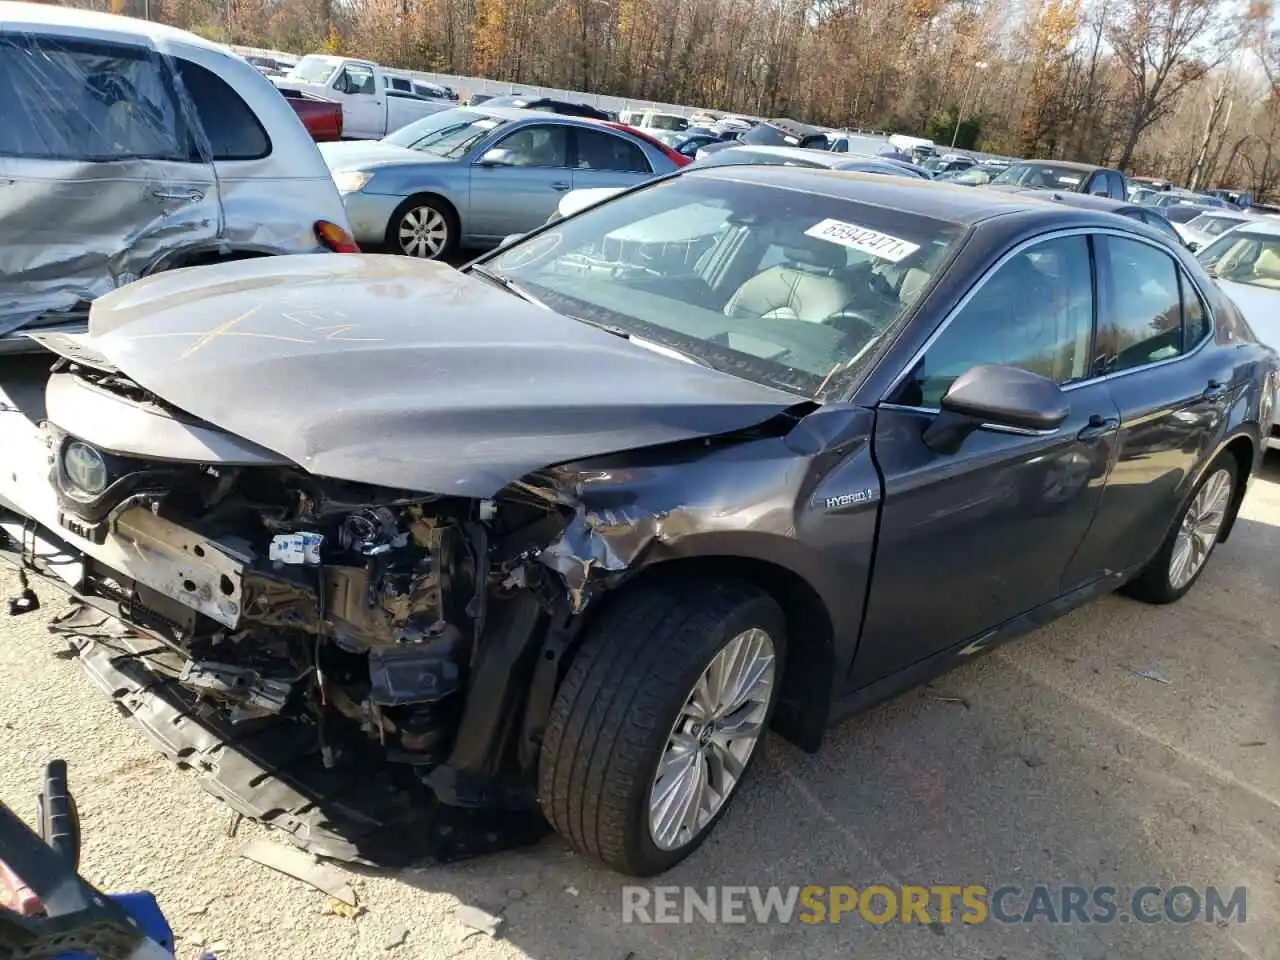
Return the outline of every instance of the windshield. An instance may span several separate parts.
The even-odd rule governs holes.
[[[315,55],[304,56],[287,74],[287,78],[303,83],[314,84],[324,84],[329,80],[341,62],[340,58]]]
[[[1280,289],[1280,235],[1253,232],[1244,226],[1219,237],[1196,254],[1197,258],[1215,278],[1271,289]]]
[[[1201,214],[1188,222],[1187,227],[1196,230],[1209,236],[1217,236],[1244,221],[1233,218],[1219,216],[1211,214]]]
[[[1074,191],[1078,189],[1088,172],[1068,167],[1038,163],[1017,163],[1010,166],[990,181],[994,184],[1011,184],[1031,188]]]
[[[833,197],[694,175],[672,179],[610,200],[503,250],[486,265],[550,307],[577,319],[668,347],[705,366],[805,396],[822,398],[839,394],[864,375],[877,342],[889,342],[901,317],[917,303],[962,232],[954,224]]]
[[[503,119],[461,109],[452,109],[433,114],[397,130],[385,138],[383,142],[450,159],[458,159],[471,151],[479,140],[507,122]]]
[[[681,116],[669,114],[655,113],[646,116],[644,126],[659,130],[672,131],[680,131],[686,129],[689,125],[688,120]]]

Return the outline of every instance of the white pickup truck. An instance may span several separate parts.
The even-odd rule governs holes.
[[[334,56],[306,55],[282,78],[273,78],[278,87],[304,91],[338,101],[343,107],[343,136],[347,139],[379,139],[396,130],[425,116],[457,106],[452,102],[427,98],[417,93],[399,89],[388,79],[393,75],[375,62]]]

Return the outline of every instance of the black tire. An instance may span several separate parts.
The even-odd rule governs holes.
[[[456,212],[447,202],[432,196],[415,196],[409,198],[399,205],[389,220],[386,233],[385,242],[392,251],[402,255],[435,260],[448,259],[458,250],[460,236],[460,226]],[[442,245],[428,255],[411,252],[411,248],[402,241],[402,230],[410,227],[409,218],[416,217],[423,218],[440,218],[444,225],[446,232]]]
[[[763,628],[773,641],[776,667],[765,722],[766,728],[776,705],[785,659],[785,619],[779,607],[764,591],[742,580],[717,578],[682,582],[666,579],[638,585],[616,599],[588,631],[555,698],[542,747],[539,766],[539,802],[552,827],[579,851],[592,855],[620,873],[646,877],[673,867],[700,846],[733,800],[764,747],[762,733],[730,795],[708,823],[684,847],[661,849],[650,834],[649,795],[654,776],[678,715],[703,671],[730,640],[751,627]]]
[[[1218,539],[1215,539],[1202,563],[1186,583],[1179,587],[1173,587],[1170,577],[1171,562],[1177,538],[1184,518],[1203,487],[1219,470],[1226,470],[1230,477],[1231,487],[1227,510],[1234,500],[1239,480],[1238,460],[1230,453],[1223,453],[1209,467],[1181,507],[1160,549],[1138,575],[1121,588],[1121,592],[1140,601],[1153,604],[1167,604],[1179,600],[1196,582],[1207,566]]]

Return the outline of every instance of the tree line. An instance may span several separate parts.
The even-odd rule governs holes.
[[[1240,186],[1265,196],[1280,189],[1280,34],[1271,29],[1271,0],[621,0],[84,0],[75,4],[160,19],[217,40],[302,53],[326,51],[370,58],[391,66],[556,87],[764,116],[787,116],[819,124],[927,135],[945,144],[1025,157],[1061,158],[1118,165],[1129,173],[1163,176],[1192,187]]]

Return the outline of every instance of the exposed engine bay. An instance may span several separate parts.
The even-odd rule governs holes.
[[[132,582],[115,582],[105,571],[95,590],[119,595],[135,622],[153,626],[187,661],[176,679],[237,722],[277,715],[313,722],[329,763],[333,760],[325,726],[339,722],[358,729],[384,751],[387,760],[428,767],[438,764],[451,744],[461,711],[461,693],[490,608],[552,574],[525,566],[530,544],[548,540],[568,518],[534,497],[475,500],[405,493],[313,476],[295,467],[151,462],[101,453],[77,438],[49,429],[63,527],[95,543],[118,541],[133,560],[123,565]],[[107,390],[141,396],[138,388],[119,375],[77,368],[74,373]]]

